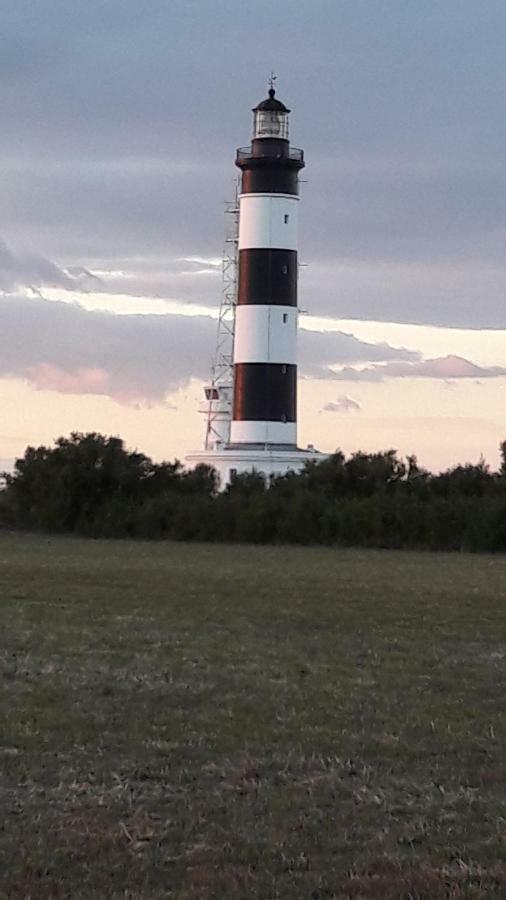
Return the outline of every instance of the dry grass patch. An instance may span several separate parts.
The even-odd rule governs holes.
[[[4,823],[0,835],[0,898],[177,898],[181,900],[271,900],[499,898],[506,895],[505,843],[504,680],[506,560],[500,558],[295,548],[239,548],[69,540],[0,535],[1,716],[0,721],[0,799]]]

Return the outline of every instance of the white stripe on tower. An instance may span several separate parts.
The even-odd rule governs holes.
[[[294,196],[275,194],[241,194],[240,199],[239,240],[239,250],[256,248],[297,250],[298,224],[298,208],[299,198]]]
[[[244,304],[237,307],[236,314],[234,357],[234,363],[253,363],[260,362],[297,365],[297,309],[293,307],[277,305]]]

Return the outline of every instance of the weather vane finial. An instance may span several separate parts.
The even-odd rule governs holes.
[[[271,71],[269,82],[270,90],[274,92],[275,87],[275,83],[277,79],[277,77],[273,71]]]

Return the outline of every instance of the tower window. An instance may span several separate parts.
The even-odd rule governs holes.
[[[289,214],[284,214],[284,223],[287,224],[289,220]]]
[[[288,273],[288,267],[287,265],[283,265],[282,268],[282,274],[287,275]]]
[[[284,324],[286,324],[288,320],[288,315],[287,313],[283,313],[282,319]]]
[[[284,375],[286,375],[287,369],[286,365],[282,365],[281,369],[281,373]]]

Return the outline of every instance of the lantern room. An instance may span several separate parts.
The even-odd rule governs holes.
[[[288,129],[288,117],[290,110],[286,108],[284,104],[275,98],[275,89],[271,86],[268,98],[259,103],[257,107],[253,109],[254,117],[253,139],[266,138],[273,138],[287,140],[289,136]]]

